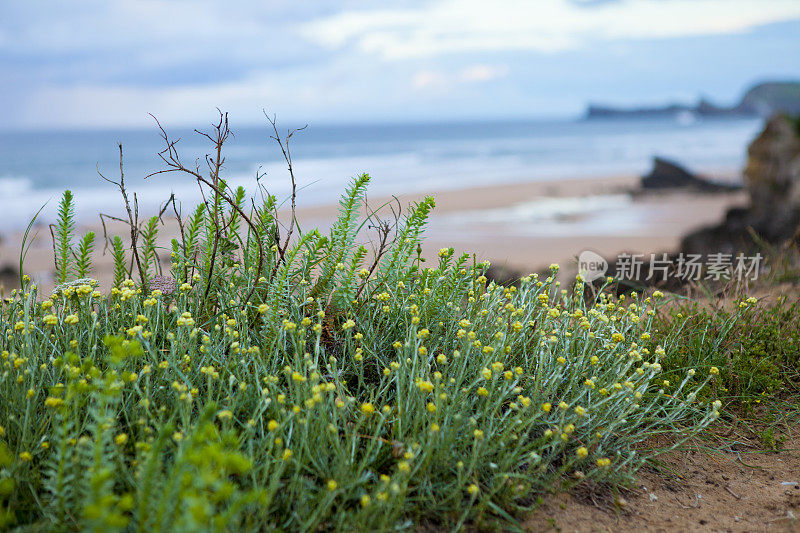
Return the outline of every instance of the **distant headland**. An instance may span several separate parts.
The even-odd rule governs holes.
[[[585,119],[626,118],[637,118],[672,117],[679,118],[683,116],[694,117],[767,117],[780,112],[792,114],[800,114],[800,81],[773,81],[756,84],[748,89],[737,104],[731,107],[719,106],[702,97],[696,104],[671,103],[664,106],[648,107],[626,108],[593,104],[589,105],[585,114]]]

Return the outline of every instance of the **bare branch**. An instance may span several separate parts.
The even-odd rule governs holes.
[[[278,132],[276,116],[270,117],[264,110],[264,115],[272,126],[274,134],[270,136],[279,146],[287,166],[291,181],[292,187],[291,195],[290,199],[291,203],[291,216],[289,225],[283,245],[278,244],[280,258],[284,260],[285,253],[288,248],[293,232],[296,226],[298,227],[296,213],[296,199],[297,195],[296,180],[293,171],[293,167],[290,146],[290,138],[297,132],[306,129],[308,125],[292,130],[288,130],[284,141]]]
[[[206,155],[206,161],[209,167],[210,174],[208,178],[201,174],[197,163],[194,170],[186,167],[181,161],[176,147],[177,141],[171,141],[167,133],[156,117],[152,115],[159,129],[163,140],[166,146],[158,155],[168,168],[149,174],[145,179],[156,175],[173,172],[184,173],[194,177],[202,193],[204,184],[214,193],[213,206],[210,210],[214,217],[215,235],[209,262],[210,266],[204,294],[207,299],[210,291],[213,270],[222,234],[231,224],[221,224],[219,210],[221,200],[230,205],[232,209],[238,213],[254,233],[258,233],[257,227],[254,223],[226,191],[227,185],[219,179],[225,159],[222,153],[223,145],[231,134],[228,123],[228,115],[218,110],[220,115],[219,121],[212,126],[214,131],[213,135],[195,130],[214,144],[214,153],[213,157]],[[258,239],[257,243],[259,255],[256,276],[260,277],[264,260],[263,244]],[[255,284],[246,298],[250,299],[255,289]],[[204,200],[208,208],[208,202],[203,194]]]

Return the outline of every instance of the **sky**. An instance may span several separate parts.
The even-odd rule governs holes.
[[[446,0],[382,2],[373,1],[212,0],[1,0],[0,19],[0,130],[152,127],[151,112],[169,126],[205,125],[219,108],[229,112],[235,124],[264,124],[263,110],[286,121],[326,123],[393,122],[569,117],[579,116],[588,102],[623,105],[654,105],[673,101],[692,102],[702,95],[722,104],[734,104],[749,85],[762,80],[800,79],[800,0]]]

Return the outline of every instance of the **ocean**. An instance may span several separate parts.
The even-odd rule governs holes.
[[[649,171],[654,154],[673,159],[700,173],[734,173],[743,167],[747,146],[762,126],[759,119],[637,120],[474,122],[429,124],[311,125],[293,136],[291,147],[301,206],[336,202],[350,178],[366,171],[372,176],[370,194],[378,196],[530,181],[643,174]],[[75,193],[79,219],[90,220],[100,211],[117,215],[123,212],[118,191],[98,176],[98,170],[111,179],[119,179],[118,141],[123,144],[125,176],[129,190],[137,192],[141,213],[150,214],[174,191],[188,212],[200,198],[196,185],[188,175],[166,174],[144,179],[147,174],[165,168],[156,154],[164,145],[155,126],[145,130],[0,132],[0,231],[23,229],[40,207],[46,204],[41,221],[53,221],[62,190],[69,188]],[[232,186],[243,185],[253,193],[257,175],[266,189],[280,199],[288,197],[291,185],[279,148],[270,137],[271,130],[265,120],[264,127],[231,128],[235,136],[229,139],[223,175]],[[200,160],[212,149],[207,139],[187,129],[172,129],[165,125],[172,138],[181,138],[178,148],[185,164]]]

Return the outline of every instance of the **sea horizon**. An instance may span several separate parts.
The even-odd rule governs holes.
[[[671,159],[694,171],[714,177],[738,172],[745,162],[747,145],[763,125],[760,118],[651,118],[588,120],[573,117],[564,119],[510,120],[479,120],[342,124],[311,124],[293,137],[291,147],[301,203],[307,206],[335,203],[351,178],[367,171],[373,178],[369,193],[374,197],[524,182],[647,174],[655,155]],[[126,183],[131,193],[136,190],[143,215],[152,212],[174,192],[187,209],[200,199],[196,184],[187,176],[163,174],[144,180],[144,176],[164,168],[156,153],[164,147],[155,123],[152,128],[77,130],[0,131],[0,208],[5,214],[0,220],[0,231],[21,230],[44,204],[41,222],[52,222],[62,190],[71,189],[75,193],[79,221],[93,220],[99,210],[117,215],[122,206],[116,188],[99,177],[98,171],[114,181],[119,177],[118,141],[123,144]],[[255,192],[256,179],[280,200],[289,195],[290,183],[279,147],[270,137],[271,129],[265,118],[263,127],[230,125],[234,134],[227,144],[224,176],[232,186],[244,185],[250,194]],[[185,162],[193,162],[209,151],[208,141],[188,128],[165,127],[172,139],[181,138],[178,148]],[[297,125],[278,126],[282,135]]]

